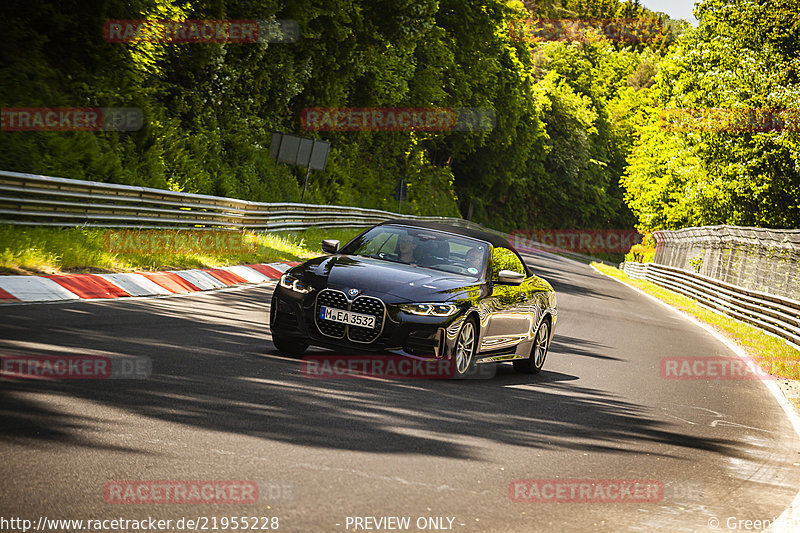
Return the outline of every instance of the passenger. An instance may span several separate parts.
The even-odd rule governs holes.
[[[469,273],[478,273],[482,267],[483,259],[483,250],[480,246],[469,250],[466,254],[465,258]]]

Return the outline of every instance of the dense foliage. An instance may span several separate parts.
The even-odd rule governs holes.
[[[0,36],[0,104],[4,107],[138,107],[144,111],[145,127],[135,132],[0,132],[0,169],[220,195],[259,201],[299,201],[304,169],[275,162],[269,156],[270,133],[278,131],[330,140],[332,147],[325,172],[313,171],[306,201],[397,210],[394,189],[402,178],[410,185],[403,212],[468,217],[498,229],[631,227],[637,219],[647,228],[703,223],[797,224],[797,137],[786,134],[725,135],[666,132],[658,128],[658,109],[663,106],[788,105],[797,101],[797,2],[775,0],[767,7],[744,1],[707,0],[699,9],[702,19],[699,31],[661,16],[667,31],[647,42],[621,42],[600,38],[581,41],[530,42],[510,31],[517,21],[529,18],[646,18],[654,16],[636,2],[612,0],[501,1],[497,0],[264,0],[67,0],[56,3],[32,0],[5,7],[6,29]],[[410,132],[306,132],[299,123],[302,109],[314,107],[456,107],[494,109],[497,123],[490,131]],[[300,39],[294,43],[173,44],[105,42],[102,30],[107,19],[294,19],[300,26]]]
[[[637,140],[622,182],[627,192],[625,197],[639,219],[639,227],[645,230],[719,224],[792,228],[800,227],[800,155],[798,114],[800,110],[800,2],[796,0],[706,0],[696,8],[700,26],[675,45],[660,64],[655,84],[630,105],[637,131]],[[723,110],[724,115],[733,119],[733,126],[705,121],[703,127],[673,131],[661,121],[663,110],[672,108]],[[773,117],[788,109],[790,122],[771,131],[754,119],[749,126],[730,112],[744,109],[769,110]]]

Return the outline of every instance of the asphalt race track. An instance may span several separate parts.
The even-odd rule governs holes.
[[[300,360],[275,354],[266,320],[273,284],[169,298],[1,306],[0,353],[7,355],[101,355],[150,358],[153,370],[150,379],[73,381],[0,380],[0,517],[61,519],[279,517],[279,531],[302,532],[369,531],[353,517],[410,517],[409,531],[712,531],[725,531],[728,520],[774,520],[789,506],[800,488],[800,442],[781,406],[759,380],[667,380],[659,372],[664,357],[732,356],[728,349],[710,334],[657,303],[577,262],[550,256],[531,258],[533,268],[555,286],[559,304],[559,323],[543,372],[537,376],[517,375],[508,363],[491,380],[441,381],[354,379],[309,379],[300,373]],[[111,504],[104,497],[104,487],[112,480],[250,480],[260,484],[257,504]],[[656,480],[664,492],[655,502],[512,502],[514,480]]]

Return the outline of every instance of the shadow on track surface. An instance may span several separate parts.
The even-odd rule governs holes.
[[[544,370],[539,376],[516,375],[509,365],[500,366],[493,379],[458,381],[382,381],[362,379],[334,380],[309,379],[301,376],[299,360],[277,355],[268,337],[267,314],[271,289],[263,287],[234,292],[221,292],[189,297],[131,302],[86,302],[67,305],[23,306],[3,309],[2,352],[15,355],[71,355],[148,356],[154,361],[151,379],[43,382],[3,381],[0,391],[0,440],[33,445],[46,441],[90,448],[96,446],[91,434],[102,429],[101,421],[85,416],[72,416],[44,404],[32,393],[47,392],[66,398],[80,398],[143,416],[196,427],[321,448],[473,459],[477,455],[467,442],[473,438],[530,448],[602,451],[623,454],[636,453],[619,445],[623,441],[652,442],[737,456],[737,444],[725,439],[689,436],[668,430],[666,424],[653,420],[648,410],[603,390],[577,386],[578,376]],[[594,357],[591,341],[557,336],[554,351]]]
[[[535,274],[546,279],[552,286],[557,294],[566,294],[570,295],[605,299],[620,300],[617,296],[599,292],[594,288],[581,283],[582,278],[592,278],[589,275],[582,273],[574,268],[570,268],[566,271],[553,268],[554,265],[568,265],[575,262],[552,254],[538,255],[522,254]]]

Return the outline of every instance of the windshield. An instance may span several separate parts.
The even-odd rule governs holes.
[[[418,266],[476,278],[484,273],[489,248],[489,244],[480,240],[454,235],[430,229],[404,226],[385,225],[372,228],[348,244],[340,252],[344,254],[376,258],[388,261]]]

